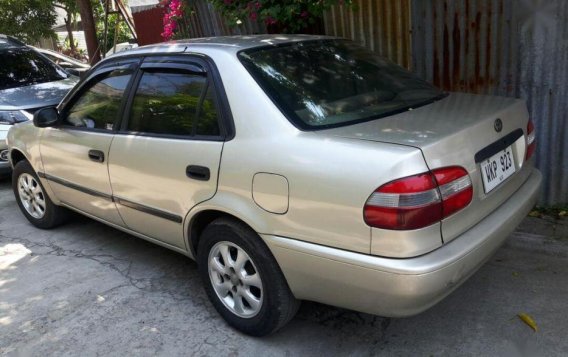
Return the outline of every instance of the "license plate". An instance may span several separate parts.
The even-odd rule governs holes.
[[[510,146],[504,150],[492,156],[481,163],[481,172],[485,193],[490,192],[509,177],[515,173],[515,165],[512,151]]]

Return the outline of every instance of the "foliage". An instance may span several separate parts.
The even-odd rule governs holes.
[[[181,0],[162,0],[161,4],[164,8],[164,13],[163,22],[164,28],[161,34],[165,41],[168,41],[172,39],[187,38],[189,37],[189,18],[191,14],[191,8],[188,2],[185,2]]]
[[[108,14],[108,24],[106,40],[106,51],[109,51],[114,45],[115,32],[118,26],[117,40],[116,43],[128,42],[131,38],[131,34],[129,29],[125,22],[119,14]],[[105,48],[104,33],[104,27],[105,21],[104,8],[98,0],[92,1],[93,14],[96,26],[97,39],[101,49]]]
[[[38,41],[42,38],[54,38],[55,34],[52,29],[56,21],[56,15],[53,9],[53,0],[0,0],[0,33],[14,36],[27,43],[33,43]]]
[[[291,33],[295,33],[304,30],[315,23],[322,18],[324,11],[337,4],[351,6],[354,0],[289,0],[285,1],[279,0],[210,0],[211,3],[224,15],[231,25],[237,25],[244,19],[248,17],[251,21],[262,21],[269,26],[277,26],[280,32]]]

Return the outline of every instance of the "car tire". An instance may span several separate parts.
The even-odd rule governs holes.
[[[28,221],[38,228],[49,229],[64,223],[70,213],[64,208],[57,206],[51,201],[33,168],[28,161],[22,160],[15,165],[12,175],[12,187],[18,206]]]
[[[219,218],[208,225],[201,235],[197,252],[199,270],[207,294],[218,312],[231,326],[244,333],[254,336],[264,336],[275,332],[285,325],[297,312],[300,302],[293,296],[279,267],[268,248],[258,235],[249,227],[240,221],[228,218]]]

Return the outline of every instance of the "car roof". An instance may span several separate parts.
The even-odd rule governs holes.
[[[306,35],[293,35],[282,34],[278,35],[257,35],[235,36],[223,36],[178,40],[165,43],[144,46],[111,55],[113,59],[124,56],[153,54],[162,53],[172,53],[190,51],[194,48],[214,48],[234,53],[241,50],[267,46],[275,46],[287,43],[315,40],[328,39],[333,39],[337,37]]]

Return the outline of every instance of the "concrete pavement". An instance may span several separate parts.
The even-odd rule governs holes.
[[[488,264],[440,304],[418,316],[405,319],[382,318],[313,303],[304,303],[298,314],[286,328],[271,337],[259,339],[242,335],[226,325],[210,304],[202,288],[195,264],[185,257],[82,217],[54,230],[44,231],[33,228],[18,210],[8,182],[4,180],[0,184],[0,354],[45,356],[136,355],[148,356],[207,355],[228,355],[233,356],[268,355],[272,356],[309,355],[483,356],[525,355],[530,356],[568,356],[568,237],[542,237],[530,228],[534,226],[529,219]],[[533,331],[515,316],[522,312],[530,314],[538,323],[538,332]]]

